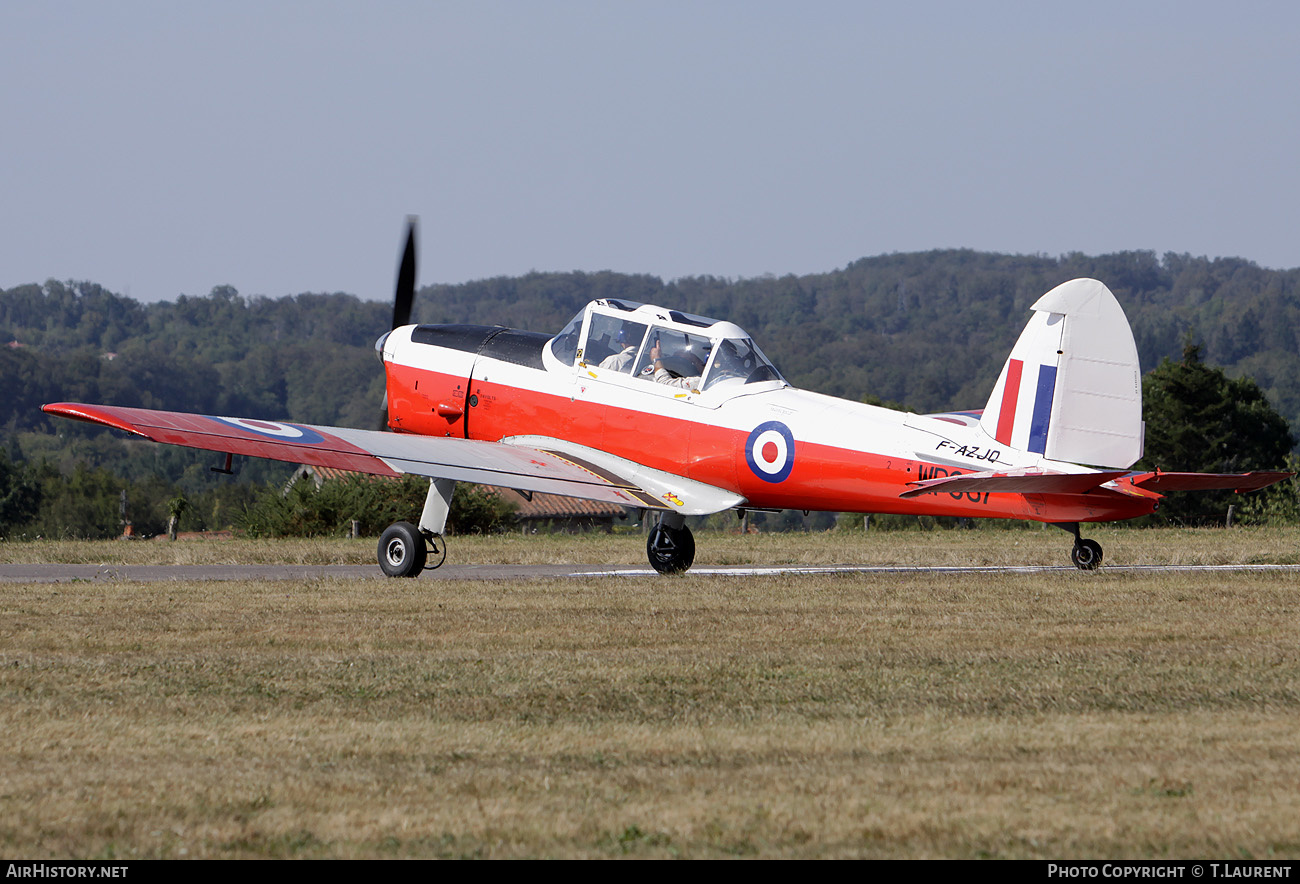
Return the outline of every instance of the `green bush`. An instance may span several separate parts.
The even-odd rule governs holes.
[[[378,536],[390,524],[400,521],[418,522],[429,486],[429,479],[416,476],[405,476],[398,480],[386,480],[363,476],[351,476],[346,478],[325,480],[318,489],[311,481],[298,481],[287,490],[269,487],[256,502],[247,507],[240,524],[251,537],[312,536],[336,536],[349,534],[353,520],[359,522],[359,533],[364,536]],[[460,483],[454,493],[446,533],[492,533],[509,528],[514,507],[500,495],[479,486]]]

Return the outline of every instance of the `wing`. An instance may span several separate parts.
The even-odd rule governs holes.
[[[497,443],[448,437],[435,437],[98,405],[58,403],[42,406],[45,413],[104,425],[161,443],[386,476],[410,474],[591,499],[627,507],[675,511],[687,515],[702,515],[738,506],[745,498],[726,490],[656,470],[599,451],[537,436]]]

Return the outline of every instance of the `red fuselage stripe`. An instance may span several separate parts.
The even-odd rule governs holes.
[[[683,406],[705,420],[690,420],[600,403],[521,387],[477,380],[470,382],[465,415],[472,438],[491,441],[518,435],[554,436],[585,445],[646,465],[744,495],[751,507],[1074,521],[1113,520],[1147,513],[1151,502],[1100,490],[1084,495],[952,492],[899,499],[909,482],[962,474],[962,470],[839,446],[794,439],[791,472],[780,482],[764,481],[746,462],[745,451],[747,431],[718,425],[708,420],[709,413],[694,406]],[[454,388],[464,389],[466,381],[440,372],[388,363],[389,412],[402,432],[435,435],[460,435],[462,419],[450,421],[434,412],[429,403],[440,401]],[[843,427],[847,437],[855,431],[851,426]]]

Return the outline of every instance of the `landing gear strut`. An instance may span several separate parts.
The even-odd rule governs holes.
[[[1075,542],[1071,552],[1071,559],[1075,566],[1082,570],[1095,570],[1101,566],[1103,558],[1102,546],[1094,540],[1082,538],[1080,534],[1079,522],[1072,523],[1055,523],[1059,527],[1074,534]]]
[[[660,574],[671,574],[687,571],[693,562],[695,551],[695,543],[691,531],[684,523],[684,518],[678,513],[664,513],[657,524],[652,530],[647,541],[647,555],[650,563]]]

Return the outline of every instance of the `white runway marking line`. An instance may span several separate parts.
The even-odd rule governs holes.
[[[792,566],[691,568],[686,574],[717,576],[760,576],[875,573],[1020,573],[1078,572],[1077,568],[1067,565],[1015,566],[885,566]],[[1268,564],[1221,564],[1217,565],[1123,565],[1105,566],[1095,573],[1119,572],[1260,571],[1300,571],[1300,565]],[[609,576],[632,577],[661,576],[652,569],[610,569],[572,572],[569,577],[586,577]]]

